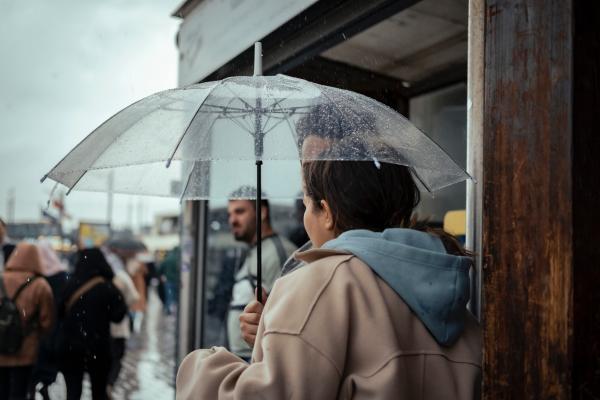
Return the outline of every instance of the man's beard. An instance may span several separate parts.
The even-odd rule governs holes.
[[[254,237],[254,231],[253,229],[249,229],[238,233],[234,233],[234,239],[237,241],[245,242],[246,243],[251,244]]]

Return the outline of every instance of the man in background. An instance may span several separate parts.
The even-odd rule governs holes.
[[[262,235],[262,286],[267,293],[270,291],[276,279],[280,276],[281,268],[288,257],[296,248],[290,241],[276,233],[271,226],[269,202],[262,199],[260,210],[256,210],[256,201],[250,199],[256,196],[256,189],[252,187],[243,187],[232,193],[228,206],[228,222],[235,240],[246,243],[250,247],[244,262],[236,273],[229,309],[227,321],[227,333],[230,350],[245,360],[249,360],[253,349],[244,341],[240,328],[240,316],[245,306],[254,299],[254,294],[257,283],[257,257],[256,244],[257,240],[256,229],[256,222],[257,212],[260,213]]]

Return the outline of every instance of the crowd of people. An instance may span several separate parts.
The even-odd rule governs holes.
[[[169,265],[160,265],[157,272],[153,262],[136,251],[116,247],[106,246],[79,249],[69,263],[61,259],[46,241],[10,243],[6,238],[6,225],[0,219],[0,298],[0,399],[33,399],[37,390],[44,399],[49,399],[48,387],[55,382],[58,372],[62,373],[66,384],[67,399],[81,399],[84,373],[89,375],[93,399],[109,399],[119,375],[128,337],[140,331],[145,308],[149,280],[153,277],[162,277],[166,282],[165,273],[173,268]],[[174,299],[166,308],[172,312]]]

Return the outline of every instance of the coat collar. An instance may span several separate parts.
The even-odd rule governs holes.
[[[338,255],[352,255],[352,253],[346,251],[334,249],[328,249],[314,248],[304,251],[298,251],[294,254],[294,258],[298,260],[302,261],[306,263],[310,263],[326,257]]]

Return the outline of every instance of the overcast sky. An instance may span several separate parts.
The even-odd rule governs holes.
[[[139,0],[68,1],[64,0],[0,0],[0,216],[6,219],[8,194],[12,187],[16,194],[15,221],[37,221],[40,217],[40,208],[45,205],[52,186],[51,182],[40,184],[39,179],[82,139],[102,122],[127,105],[145,96],[177,85],[177,53],[175,37],[180,21],[170,16],[182,0],[143,1]],[[178,211],[179,200],[115,195],[113,222],[120,227],[131,221],[135,226],[142,220],[148,224],[157,212]],[[73,216],[72,226],[78,220],[105,221],[107,213],[107,196],[103,194],[72,192],[66,199],[67,212]]]

